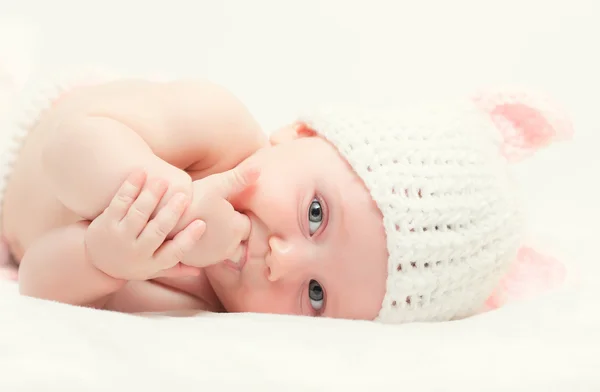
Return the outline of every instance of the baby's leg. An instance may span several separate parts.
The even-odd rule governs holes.
[[[19,270],[19,291],[23,295],[75,305],[90,306],[102,306],[101,302],[108,296],[122,288],[125,282],[111,277],[96,269],[88,259],[85,244],[85,234],[88,226],[87,222],[79,222],[68,226],[55,229],[38,238],[26,252],[21,262]]]
[[[69,209],[87,220],[93,220],[108,206],[110,201],[125,179],[136,169],[142,167],[148,172],[150,177],[169,179],[170,187],[167,196],[183,191],[187,196],[191,196],[191,179],[187,173],[157,157],[143,139],[126,125],[110,118],[90,116],[81,116],[66,121],[50,136],[44,149],[44,164],[54,192],[60,201]]]

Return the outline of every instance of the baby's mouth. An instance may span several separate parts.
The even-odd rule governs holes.
[[[248,257],[248,246],[247,241],[242,241],[235,254],[229,259],[224,261],[226,265],[238,271],[241,271],[245,265]]]

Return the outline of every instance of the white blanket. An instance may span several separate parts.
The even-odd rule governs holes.
[[[600,377],[597,369],[600,350],[600,317],[590,314],[589,305],[574,293],[560,293],[523,306],[517,306],[460,322],[395,326],[384,326],[366,322],[354,322],[262,315],[224,315],[204,314],[191,318],[146,317],[96,311],[40,301],[6,297],[6,289],[0,292],[0,323],[4,336],[0,341],[0,391],[60,390],[87,391],[187,391],[244,389],[266,391],[347,390],[466,391],[600,391]]]
[[[353,390],[434,391],[600,391],[600,297],[597,224],[600,220],[598,183],[600,128],[597,117],[600,59],[593,49],[600,32],[597,21],[599,3],[594,0],[573,0],[553,3],[536,0],[503,0],[496,9],[487,2],[457,0],[450,2],[305,0],[296,2],[261,0],[186,1],[172,0],[164,3],[106,0],[95,11],[87,10],[88,2],[22,0],[18,2],[0,2],[0,13],[30,22],[9,33],[2,31],[0,43],[23,43],[12,48],[32,47],[36,64],[48,67],[93,62],[129,70],[153,68],[180,75],[205,76],[229,85],[248,105],[268,131],[292,119],[297,107],[321,101],[360,103],[403,103],[438,92],[446,95],[466,93],[479,84],[524,82],[541,86],[563,102],[574,117],[576,132],[574,143],[554,146],[518,168],[527,198],[533,245],[539,250],[553,255],[570,267],[569,283],[564,289],[536,300],[453,323],[386,326],[365,322],[352,322],[257,315],[224,315],[202,314],[195,317],[135,316],[90,310],[18,297],[14,283],[0,282],[0,392],[35,391],[190,391],[241,389],[267,391]],[[0,53],[0,60],[21,71],[32,62],[21,63]]]

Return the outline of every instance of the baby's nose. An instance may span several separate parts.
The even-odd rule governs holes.
[[[268,274],[268,279],[271,281],[277,281],[298,267],[299,259],[298,248],[293,243],[274,236],[273,236],[268,239],[270,251],[266,258],[266,263],[269,269]]]

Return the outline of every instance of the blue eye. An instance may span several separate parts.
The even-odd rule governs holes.
[[[311,236],[318,230],[323,222],[323,210],[320,202],[316,198],[311,202],[308,213],[309,228],[309,232]]]
[[[315,311],[319,311],[322,309],[324,301],[324,294],[322,286],[315,280],[310,280],[309,285],[308,294],[311,305]]]

